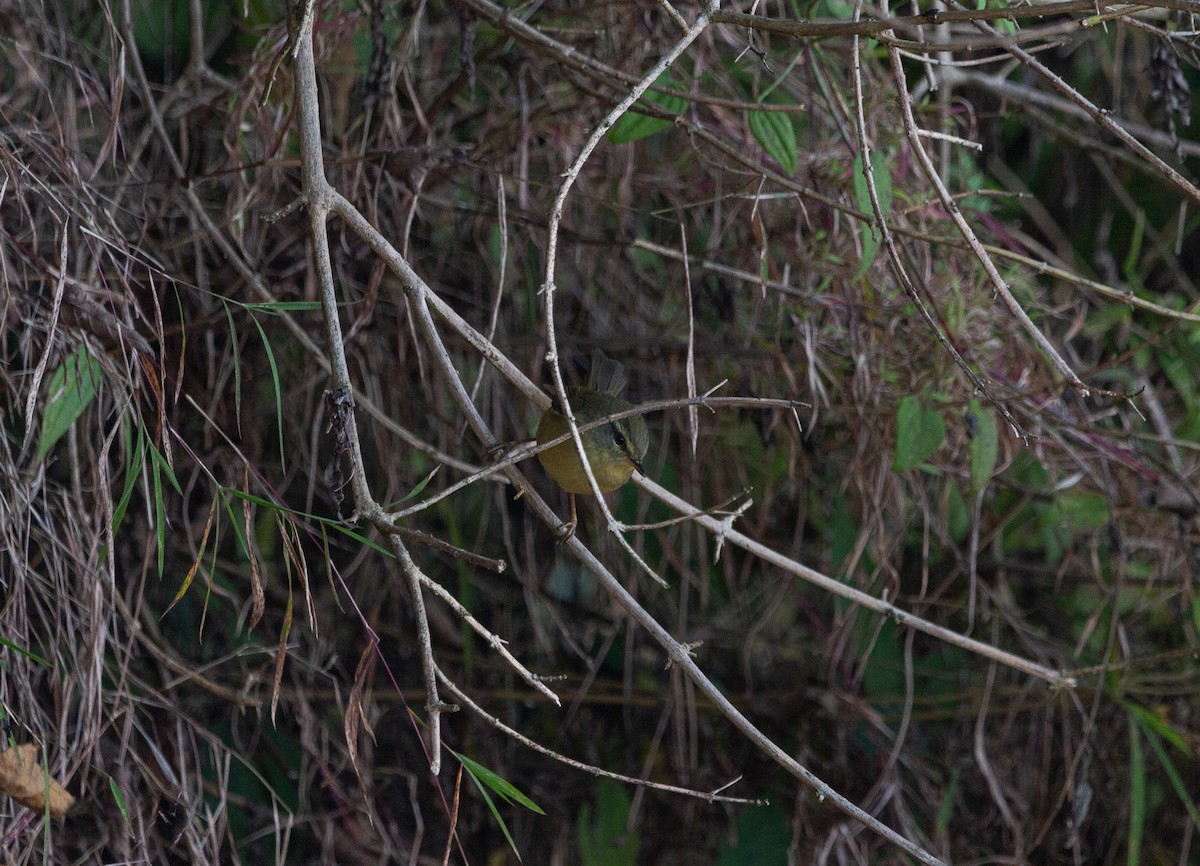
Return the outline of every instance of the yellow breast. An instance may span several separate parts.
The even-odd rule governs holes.
[[[591,467],[601,492],[607,492],[617,489],[628,481],[635,467],[627,455],[606,440],[611,437],[608,424],[580,433]],[[539,461],[555,481],[567,492],[579,494],[590,494],[592,490],[572,439],[537,454]],[[540,445],[568,432],[569,426],[564,415],[551,409],[544,414],[539,424],[536,438]],[[587,421],[577,412],[577,419],[581,424]]]

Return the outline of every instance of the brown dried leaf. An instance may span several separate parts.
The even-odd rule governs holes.
[[[218,502],[218,498],[214,495],[205,525],[196,558],[188,572],[175,596],[164,611],[164,616],[185,596],[192,583],[204,557],[209,536],[214,523]]]
[[[38,761],[38,745],[27,743],[0,752],[0,793],[7,795],[26,807],[40,811],[48,811],[53,818],[62,818],[74,804],[75,798],[61,785],[48,774]]]
[[[364,787],[358,759],[357,748],[360,725],[374,741],[374,732],[362,710],[362,697],[373,666],[372,662],[375,657],[376,645],[373,641],[366,645],[358,663],[352,688],[348,701],[344,722],[344,732],[350,757],[360,788]]]
[[[293,611],[293,595],[289,591],[284,621],[282,626],[273,681],[271,705],[271,717],[272,725],[275,725],[276,714],[280,692],[282,679],[287,653],[287,641],[292,623]]]
[[[258,558],[254,538],[254,529],[252,521],[252,512],[249,499],[243,499],[244,533],[251,570],[251,588],[252,610],[249,625],[247,631],[252,631],[262,618],[265,608],[265,594],[264,583]],[[249,475],[248,470],[244,470],[243,479],[243,489],[249,490]]]

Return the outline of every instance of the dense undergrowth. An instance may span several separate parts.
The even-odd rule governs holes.
[[[911,54],[902,64],[922,127],[967,140],[920,139],[1017,302],[1091,394],[1071,386],[998,295],[918,165],[885,40],[862,38],[857,100],[849,36],[785,35],[714,22],[588,159],[567,200],[557,257],[555,334],[568,381],[581,381],[594,347],[627,366],[632,400],[685,398],[694,390],[803,403],[653,412],[646,475],[698,507],[744,511],[731,525],[775,551],[920,617],[1047,668],[1076,674],[1075,688],[1060,687],[850,603],[707,531],[633,484],[609,498],[635,550],[671,588],[650,582],[581,498],[580,536],[773,742],[886,824],[948,862],[1198,863],[1197,446],[1200,436],[1197,201],[970,23],[897,34],[897,39],[970,42],[996,64],[940,67],[935,91]],[[4,313],[0,375],[0,695],[8,740],[43,744],[47,768],[80,799],[63,820],[0,801],[5,862],[418,862],[535,863],[626,864],[901,863],[898,851],[831,808],[739,734],[495,475],[409,516],[406,526],[506,566],[504,572],[413,542],[413,558],[563,699],[559,709],[534,692],[447,605],[427,597],[434,653],[446,676],[501,722],[561,754],[628,776],[769,801],[770,805],[718,803],[603,781],[526,748],[468,709],[443,718],[447,757],[435,781],[422,743],[425,696],[409,590],[385,543],[354,514],[330,428],[326,342],[300,189],[294,86],[281,8],[197,2],[205,55],[194,56],[186,4],[119,6],[0,3],[0,215]],[[323,6],[316,43],[327,174],[439,295],[536,383],[547,384],[544,265],[551,200],[589,131],[683,31],[664,4],[528,4],[499,15],[485,0]],[[409,508],[493,460],[472,436],[394,277],[358,235],[334,219],[329,242],[367,476],[377,500]],[[1156,11],[1045,35],[1035,56],[1195,183],[1200,147],[1186,113],[1197,78],[1194,34],[1184,13]],[[481,414],[506,441],[530,436],[538,410],[449,326],[442,335]],[[771,18],[850,20],[853,6],[827,0],[754,10]],[[998,24],[1006,36],[1079,19],[1077,11]],[[876,227],[864,163],[896,243],[894,260]],[[522,468],[562,514],[567,502],[531,459]],[[545,812],[504,800],[501,777]],[[864,161],[856,113],[872,149]]]

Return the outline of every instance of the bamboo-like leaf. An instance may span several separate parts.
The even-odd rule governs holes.
[[[44,413],[35,459],[40,462],[93,401],[102,378],[102,365],[82,345],[75,353],[67,357],[51,376],[48,399]]]
[[[454,752],[455,756],[459,759],[474,784],[479,791],[492,815],[518,860],[522,859],[508,828],[488,791],[489,787],[507,801],[511,802],[501,789],[492,786],[498,781],[517,791],[507,781],[502,779],[498,775],[461,754]],[[545,813],[530,802],[533,809],[541,814]]]
[[[483,765],[464,755],[454,753],[474,779],[485,785],[509,803],[516,803],[540,815],[546,814],[540,807],[518,789],[505,779]]]
[[[127,452],[131,452],[127,461],[127,470],[123,492],[114,509],[111,528],[114,535],[118,532],[130,502],[138,480],[143,468],[143,461],[145,454],[145,432],[139,425],[136,441],[126,448]]]

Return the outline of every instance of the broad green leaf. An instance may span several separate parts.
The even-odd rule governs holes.
[[[628,830],[627,825],[631,804],[629,796],[621,786],[612,780],[601,779],[596,788],[597,797],[595,821],[591,821],[591,810],[589,804],[583,804],[576,825],[582,866],[635,866],[638,861],[638,850],[640,846],[640,834],[635,830]]]
[[[627,143],[649,137],[673,126],[672,121],[639,113],[636,108],[641,105],[674,115],[681,115],[687,106],[687,102],[679,97],[648,90],[626,113],[619,118],[607,134],[609,141],[615,143]],[[664,72],[655,83],[663,87],[673,87],[674,83],[668,73]]]
[[[1100,494],[1080,492],[1065,492],[1055,498],[1054,506],[1045,513],[1045,520],[1048,528],[1059,528],[1077,532],[1092,532],[1102,529],[1108,524],[1110,516],[1108,499]]]
[[[862,692],[872,702],[885,700],[889,697],[905,693],[905,668],[903,642],[900,635],[900,627],[890,619],[859,617],[854,639],[858,658],[864,659],[865,667],[862,674]]]
[[[42,426],[35,459],[40,462],[85,410],[95,397],[102,375],[102,366],[82,345],[75,353],[67,357],[51,376],[48,399],[43,417]]]
[[[716,866],[770,866],[787,863],[792,837],[791,819],[787,811],[775,802],[765,806],[752,806],[744,808],[737,819],[736,846],[723,841]]]
[[[860,527],[843,497],[835,493],[834,506],[827,531],[830,542],[830,550],[834,571],[840,573],[845,559],[855,547],[860,531]]]
[[[853,15],[854,9],[854,4],[848,0],[822,0],[817,7],[817,11],[813,12],[814,17],[830,17],[843,20],[848,19]],[[796,17],[806,17],[798,14],[797,13]]]
[[[781,167],[786,175],[790,177],[795,174],[797,167],[797,149],[795,131],[790,117],[785,112],[765,111],[750,111],[748,116],[750,129],[761,146]]]
[[[901,400],[897,417],[897,437],[894,467],[896,471],[904,471],[916,467],[933,454],[943,442],[945,435],[944,423],[939,412],[923,408],[917,397],[910,395]]]
[[[969,407],[969,417],[975,422],[967,428],[974,431],[968,441],[968,450],[970,467],[971,491],[977,491],[983,488],[990,479],[996,463],[998,452],[998,436],[993,409],[982,407],[978,399],[972,398]]]
[[[882,234],[874,222],[874,209],[872,204],[861,154],[854,160],[853,173],[853,183],[856,205],[859,210],[871,216],[872,220],[863,236],[863,248],[862,261],[855,275],[857,279],[866,273],[873,261],[882,242]],[[890,174],[887,158],[880,151],[871,152],[870,167],[882,216],[885,220],[890,216],[892,201],[892,190]]]

